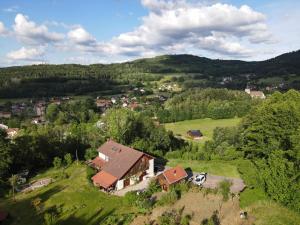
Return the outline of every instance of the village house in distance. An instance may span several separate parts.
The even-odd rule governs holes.
[[[195,140],[200,140],[203,136],[203,135],[200,130],[190,130],[188,131],[187,132],[187,136],[192,139]]]
[[[247,88],[246,87],[245,92],[251,96],[251,98],[257,98],[264,99],[266,98],[265,94],[261,91],[253,91],[249,88]]]
[[[154,176],[154,158],[147,154],[136,150],[118,143],[112,140],[109,140],[97,149],[99,154],[95,159],[93,159],[90,165],[94,168],[98,170],[98,173],[94,176],[92,178],[94,185],[105,191],[111,191],[120,190],[126,187],[137,183],[143,180]]]

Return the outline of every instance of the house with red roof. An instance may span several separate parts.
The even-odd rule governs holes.
[[[178,166],[176,166],[176,167],[165,170],[164,172],[157,176],[157,179],[160,185],[164,191],[168,191],[169,190],[171,186],[181,182],[185,180],[188,176],[187,172],[182,167]]]
[[[98,149],[98,156],[91,161],[90,165],[94,168],[98,170],[98,173],[92,177],[94,185],[106,191],[119,190],[148,178],[154,176],[154,158],[147,154],[129,147],[123,145],[116,142],[112,140],[109,140],[100,147]]]

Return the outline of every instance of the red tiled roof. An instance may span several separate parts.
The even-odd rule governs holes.
[[[103,167],[106,162],[106,161],[102,159],[98,156],[91,161],[92,166],[99,168],[99,169]]]
[[[176,167],[169,169],[163,172],[163,174],[169,184],[172,184],[177,182],[187,177],[188,176],[186,172],[182,167],[178,166],[177,165]]]
[[[109,173],[119,179],[121,179],[135,164],[144,154],[144,153],[136,150],[132,148],[122,145],[111,140],[110,140],[105,143],[99,148],[98,147],[98,151],[109,157],[109,161],[104,165],[102,169],[108,173]]]
[[[101,185],[99,186],[103,187],[107,189],[108,188],[115,183],[118,179],[112,175],[104,171],[102,171],[96,174],[96,175],[92,177],[93,182],[97,185]]]

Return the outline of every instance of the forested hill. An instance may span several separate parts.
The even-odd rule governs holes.
[[[271,75],[300,74],[300,50],[288,53],[287,53],[265,61],[249,62],[238,60],[226,60],[212,59],[185,54],[179,55],[164,55],[151,58],[140,59],[124,63],[104,64],[95,64],[87,66],[73,64],[51,65],[37,65],[0,68],[0,77],[10,74],[14,75],[21,74],[24,76],[32,77],[39,76],[40,73],[51,76],[53,74],[62,75],[75,75],[79,76],[84,75],[88,75],[93,76],[103,74],[108,74],[133,72],[156,73],[201,73],[205,75],[217,76],[232,75],[238,75],[247,73],[251,73],[259,75]]]
[[[74,64],[52,65],[41,65],[23,66],[0,68],[0,96],[5,97],[51,96],[49,95],[81,94],[98,91],[109,91],[114,88],[116,84],[125,86],[137,81],[148,81],[160,79],[157,74],[181,73],[183,77],[194,73],[195,79],[206,79],[205,84],[200,84],[200,86],[213,86],[217,83],[224,77],[239,77],[229,88],[233,88],[244,87],[249,80],[248,80],[250,74],[252,80],[269,77],[278,77],[285,78],[293,74],[300,78],[300,50],[293,52],[284,54],[269,60],[256,62],[250,62],[235,60],[224,60],[212,59],[190,55],[165,55],[152,58],[134,60],[130,62],[109,64],[78,65]],[[300,83],[293,80],[294,84],[293,88],[298,88]]]

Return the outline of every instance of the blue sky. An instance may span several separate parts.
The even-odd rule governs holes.
[[[144,57],[151,57],[163,54],[180,54],[185,53],[214,58],[231,59],[256,60],[266,59],[282,53],[300,49],[299,34],[300,36],[299,13],[300,1],[294,0],[220,0],[93,0],[25,0],[0,0],[0,66],[5,66],[44,63],[80,63],[84,64],[117,62]]]

